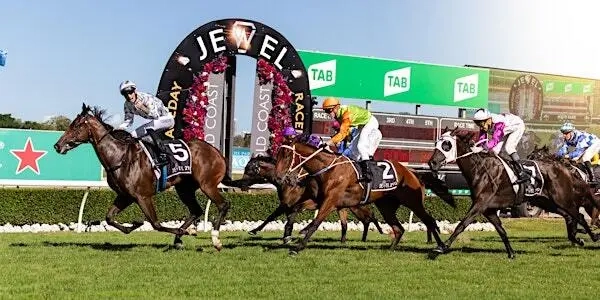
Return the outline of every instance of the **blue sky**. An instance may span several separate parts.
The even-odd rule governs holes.
[[[118,123],[122,117],[122,98],[118,92],[118,84],[125,79],[134,80],[141,89],[155,94],[166,61],[180,41],[195,28],[213,20],[224,18],[247,18],[267,24],[282,33],[297,49],[311,50],[452,65],[470,64],[600,78],[600,1],[487,1],[469,0],[447,1],[258,1],[118,1],[114,0],[96,1],[69,0],[59,1],[8,1],[2,1],[0,24],[0,48],[8,51],[7,66],[0,69],[0,113],[8,113],[25,120],[42,120],[45,116],[62,114],[72,118],[79,111],[82,101],[103,107],[116,116],[113,122]],[[236,87],[238,131],[249,130],[253,85],[254,59],[239,56]],[[380,102],[373,105],[373,110],[396,112],[414,110],[412,105]],[[456,111],[445,108],[423,107],[422,114],[447,114]]]

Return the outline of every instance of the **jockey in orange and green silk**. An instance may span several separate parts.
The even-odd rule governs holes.
[[[352,105],[341,105],[338,99],[331,97],[324,99],[322,107],[331,117],[340,123],[340,131],[327,142],[328,145],[336,145],[349,135],[351,127],[358,127],[358,137],[353,140],[350,146],[351,158],[360,162],[362,174],[360,181],[368,182],[372,180],[372,174],[370,169],[368,163],[372,158],[378,146],[381,139],[381,133],[379,130],[379,125],[377,119],[367,110],[358,106]]]

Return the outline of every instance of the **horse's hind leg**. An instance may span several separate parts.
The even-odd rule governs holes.
[[[213,229],[211,232],[211,237],[213,245],[219,252],[222,248],[222,244],[219,237],[221,224],[224,222],[225,218],[230,206],[230,204],[221,194],[218,189],[218,185],[216,184],[208,185],[203,183],[200,187],[203,192],[214,202],[217,207],[219,214],[218,218],[213,222]]]
[[[352,213],[363,223],[363,228],[364,228],[361,240],[362,242],[366,242],[370,224],[372,222],[380,233],[383,234],[383,230],[381,228],[379,223],[375,217],[373,211],[367,206],[357,206],[349,208]]]
[[[185,220],[183,224],[178,228],[182,231],[185,231],[192,223],[202,216],[203,210],[197,201],[195,191],[197,187],[196,183],[190,180],[185,180],[176,185],[175,184],[175,189],[180,199],[183,203],[188,209],[190,214]],[[176,248],[180,248],[184,245],[181,239],[182,235],[177,234],[174,240],[174,244]]]
[[[509,258],[513,259],[515,256],[515,252],[512,248],[510,244],[505,230],[502,226],[501,221],[497,214],[496,215],[497,209],[489,209],[484,212],[484,216],[491,222],[500,236],[500,237],[504,244]]]
[[[440,247],[445,247],[438,233],[439,231],[436,220],[432,216],[428,214],[423,205],[423,201],[420,197],[415,199],[412,201],[407,201],[405,205],[412,210],[419,219],[426,225],[427,229],[427,239],[429,243],[431,240],[431,235],[434,238],[439,248]]]
[[[107,224],[112,226],[116,228],[122,232],[128,234],[144,224],[141,222],[135,222],[130,226],[125,226],[115,221],[114,219],[116,215],[133,203],[134,199],[121,196],[117,194],[117,196],[113,202],[113,204],[109,209],[106,216],[106,220]]]
[[[392,201],[396,199],[390,197],[386,197],[386,198],[375,201],[375,205],[378,209],[383,217],[385,221],[391,228],[393,232],[394,237],[390,246],[390,250],[394,250],[397,245],[402,237],[405,231],[401,224],[397,218],[396,213],[400,205],[399,201]]]
[[[347,225],[348,213],[347,209],[340,209],[338,211],[341,227],[341,243],[345,243],[347,239]],[[367,230],[368,230],[368,228],[364,229]]]

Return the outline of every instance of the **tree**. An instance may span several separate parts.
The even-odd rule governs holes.
[[[251,135],[252,134],[246,133],[242,134],[239,134],[234,136],[233,141],[233,146],[238,147],[250,147]]]
[[[11,114],[0,114],[0,128],[21,128],[23,122],[19,119],[15,119]]]
[[[65,116],[59,115],[60,116],[56,116],[52,117],[44,123],[48,130],[54,130],[63,131],[67,130],[71,122],[69,118]]]

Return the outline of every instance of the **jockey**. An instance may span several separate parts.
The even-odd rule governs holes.
[[[286,143],[290,143],[294,141],[298,136],[297,132],[296,131],[292,126],[289,126],[283,129],[283,136],[285,137],[286,141]],[[307,144],[315,147],[319,147],[321,141],[319,137],[311,134],[306,142]]]
[[[156,133],[164,131],[174,126],[174,118],[168,111],[161,100],[150,94],[138,91],[136,91],[136,84],[128,80],[121,83],[119,89],[121,95],[125,97],[124,110],[124,122],[119,126],[119,130],[128,128],[132,125],[135,115],[152,120],[136,128],[131,134],[135,138],[141,138],[153,143],[156,147],[158,158],[156,162],[157,168],[168,164],[164,146]],[[151,141],[146,137],[150,135]]]
[[[347,138],[341,141],[338,145],[338,153],[348,157],[352,157],[352,150],[349,146],[353,139],[357,137],[358,131],[356,127],[352,127],[350,130],[350,134],[348,134]],[[340,126],[339,122],[338,121],[334,121],[332,127],[336,134],[339,132]]]
[[[372,174],[368,164],[375,152],[379,144],[381,135],[377,119],[367,110],[358,106],[350,105],[341,105],[337,98],[329,97],[324,100],[322,107],[326,113],[330,114],[332,118],[340,122],[340,131],[328,141],[326,145],[334,146],[347,137],[350,132],[350,127],[358,127],[358,136],[355,142],[351,143],[351,150],[354,155],[353,159],[359,161],[362,171],[362,175],[358,181],[369,182],[372,180]]]
[[[498,155],[504,149],[509,156],[518,177],[517,183],[521,183],[529,180],[529,174],[525,171],[523,167],[519,162],[520,159],[516,150],[516,148],[525,130],[525,125],[523,121],[520,117],[509,113],[503,114],[497,114],[491,113],[486,109],[480,109],[475,112],[473,119],[480,129],[480,133],[479,140],[487,139],[489,130],[493,130],[491,139],[484,143],[483,148],[491,150]]]
[[[575,160],[581,159],[585,166],[589,177],[590,184],[596,184],[597,180],[593,171],[591,160],[600,150],[600,139],[593,134],[578,130],[577,131],[572,123],[566,123],[561,126],[560,131],[563,134],[564,142],[556,154],[557,156]],[[568,148],[570,146],[575,147],[575,150],[569,153]]]

